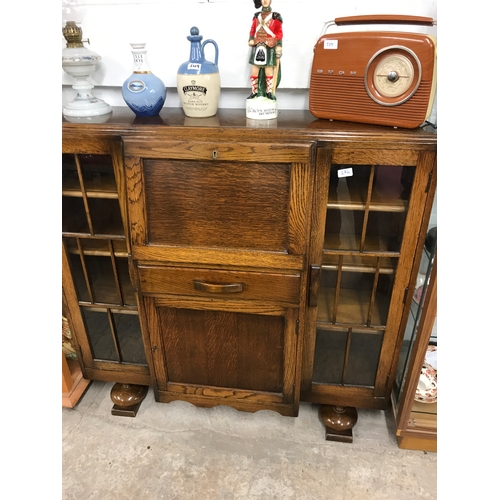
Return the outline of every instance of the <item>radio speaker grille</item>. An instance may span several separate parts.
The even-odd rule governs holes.
[[[408,101],[396,106],[384,106],[373,101],[368,95],[365,88],[363,77],[350,77],[326,75],[311,75],[311,81],[309,99],[309,108],[312,114],[319,118],[406,127],[418,127],[425,121],[428,105],[431,95],[432,81],[421,81],[419,87],[415,93]]]

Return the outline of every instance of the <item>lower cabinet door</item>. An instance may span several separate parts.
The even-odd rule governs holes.
[[[298,397],[295,397],[296,358],[298,330],[298,308],[294,306],[273,304],[244,300],[214,300],[203,298],[143,297],[153,362],[155,395],[157,400],[163,402],[182,400],[201,406],[227,405],[244,411],[273,410],[285,415],[294,416],[298,415]]]

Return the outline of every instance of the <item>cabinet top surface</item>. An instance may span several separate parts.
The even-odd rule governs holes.
[[[318,119],[307,110],[284,110],[279,112],[277,120],[250,120],[246,118],[244,109],[219,109],[215,116],[207,118],[191,118],[186,116],[181,108],[164,108],[157,117],[138,117],[127,107],[115,107],[110,117],[102,124],[91,118],[85,118],[68,120],[62,116],[63,133],[110,135],[136,135],[151,134],[155,136],[172,133],[174,129],[178,132],[192,134],[193,139],[201,139],[207,131],[218,133],[244,133],[245,137],[262,136],[263,132],[272,137],[286,137],[290,139],[336,141],[369,140],[398,141],[405,143],[435,145],[437,141],[437,133],[431,126],[409,129]]]

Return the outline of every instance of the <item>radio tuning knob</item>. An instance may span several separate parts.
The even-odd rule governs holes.
[[[396,82],[399,78],[399,76],[397,72],[395,71],[390,71],[387,76],[388,80],[392,82]]]

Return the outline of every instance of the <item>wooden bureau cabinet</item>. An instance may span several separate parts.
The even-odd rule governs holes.
[[[137,119],[127,110],[115,109],[107,124],[63,124],[63,137],[76,147],[89,137],[113,138],[122,142],[119,198],[125,212],[129,280],[138,297],[137,307],[151,383],[158,401],[186,400],[200,406],[229,405],[242,410],[272,409],[286,415],[297,415],[300,400],[336,407],[386,408],[388,404],[402,332],[408,314],[407,291],[418,271],[415,256],[421,252],[435,188],[436,134],[422,129],[406,130],[314,119],[308,112],[281,111],[276,128],[248,126],[242,110],[219,110],[216,121],[186,120],[181,110],[165,109],[155,120]],[[66,285],[76,278],[67,274]]]

